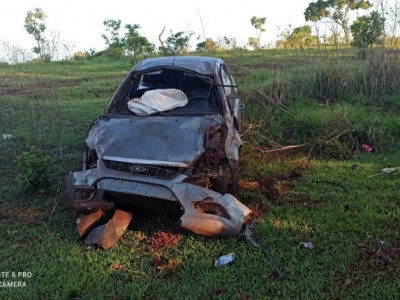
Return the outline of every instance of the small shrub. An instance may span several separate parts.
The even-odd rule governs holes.
[[[52,158],[44,154],[43,151],[37,148],[32,148],[30,151],[24,152],[20,155],[14,161],[18,168],[17,179],[19,184],[19,188],[21,192],[25,192],[36,191],[45,192],[48,188],[50,184],[51,179],[55,172],[55,166],[54,162]]]

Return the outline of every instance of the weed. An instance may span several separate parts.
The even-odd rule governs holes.
[[[384,95],[398,91],[400,87],[400,60],[397,52],[393,52],[378,50],[377,51],[370,53],[365,60],[364,71],[364,89],[367,96],[378,98],[382,98]]]
[[[43,193],[48,189],[50,185],[51,179],[55,172],[55,167],[54,162],[52,158],[44,154],[42,150],[32,147],[30,151],[24,152],[16,158],[14,162],[17,166],[18,170],[17,178],[19,186],[19,189],[23,192],[39,191]]]
[[[349,81],[349,75],[347,70],[341,62],[335,62],[333,63],[325,64],[316,68],[315,73],[315,77],[313,93],[315,97],[327,100],[332,100],[336,103],[351,84]]]

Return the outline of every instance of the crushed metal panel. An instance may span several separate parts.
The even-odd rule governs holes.
[[[230,194],[222,195],[213,191],[194,185],[182,183],[175,185],[171,188],[178,198],[184,209],[184,213],[181,218],[181,226],[198,234],[209,236],[231,236],[239,234],[243,224],[250,215],[252,211]]]
[[[145,117],[131,116],[124,118],[101,118],[91,127],[86,142],[89,149],[95,149],[100,159],[106,156],[120,157],[143,160],[148,160],[180,163],[191,165],[205,150],[207,128],[213,125],[223,124],[223,118],[220,114],[211,116],[188,116],[171,117],[159,116]]]
[[[125,211],[119,210],[115,210],[113,218],[105,224],[95,228],[88,234],[84,241],[86,245],[96,245],[106,250],[111,248],[116,245],[118,241],[127,228],[132,218],[131,213]]]

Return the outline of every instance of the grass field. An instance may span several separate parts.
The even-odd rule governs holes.
[[[173,230],[178,216],[164,216],[136,210],[130,228],[116,246],[108,251],[87,248],[79,241],[75,226],[75,213],[67,209],[64,178],[68,171],[80,169],[87,129],[95,117],[101,114],[121,81],[134,64],[131,59],[113,60],[89,60],[26,64],[0,67],[0,135],[12,134],[14,139],[0,139],[0,299],[400,299],[400,169],[388,174],[380,172],[383,167],[400,167],[400,83],[400,66],[396,53],[377,54],[361,62],[351,50],[336,52],[266,50],[257,52],[226,52],[216,54],[226,61],[237,82],[245,104],[242,136],[244,143],[241,155],[241,180],[245,183],[258,181],[258,188],[244,187],[239,194],[238,199],[254,210],[256,215],[254,234],[269,251],[284,275],[283,280],[278,280],[271,266],[260,250],[246,244],[244,236],[225,239],[208,238],[189,233],[178,233]],[[47,187],[35,192],[24,192],[20,187],[16,159],[33,146],[42,150],[54,163],[49,171],[53,176]],[[233,252],[237,255],[232,265],[216,268],[212,264],[216,257]],[[8,281],[24,282],[27,287],[2,287]],[[269,151],[293,145],[298,146],[288,151]],[[301,248],[301,242],[312,242],[313,249]],[[364,152],[362,144],[369,144],[375,151]]]

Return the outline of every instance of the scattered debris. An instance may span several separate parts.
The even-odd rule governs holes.
[[[4,134],[2,136],[4,141],[5,140],[11,140],[15,138],[14,135],[10,134]]]
[[[84,241],[86,245],[96,245],[106,250],[114,246],[118,241],[124,232],[127,228],[132,218],[131,214],[125,211],[119,210],[115,210],[113,218],[105,224],[97,227],[92,230],[85,239]]]
[[[351,278],[348,278],[344,279],[343,283],[343,287],[345,287],[349,286],[352,282]]]
[[[385,245],[385,240],[377,240],[377,244],[382,246]]]
[[[361,147],[367,152],[372,152],[373,150],[373,148],[367,144],[362,144]]]
[[[269,253],[263,246],[253,235],[253,234],[252,230],[254,225],[252,220],[250,220],[246,223],[245,230],[245,234],[246,240],[248,244],[261,249],[262,252],[266,257],[273,267],[279,279],[283,279],[283,275],[273,260]]]
[[[277,228],[281,227],[280,226],[280,222],[281,224],[280,220],[276,219],[274,223],[274,227]]]
[[[135,233],[135,236],[138,241],[141,242],[147,239],[146,238],[146,237],[144,233],[138,231],[138,232]]]
[[[158,231],[152,235],[151,240],[152,247],[157,250],[164,248],[168,248],[177,245],[181,238],[181,234],[176,234],[160,231]]]
[[[111,267],[112,270],[121,270],[125,267],[124,266],[118,263],[113,263]]]
[[[163,271],[172,271],[176,269],[181,263],[182,262],[181,259],[169,259],[164,257],[157,253],[153,255],[153,259],[152,263],[158,270]]]
[[[260,183],[256,181],[249,181],[239,180],[239,189],[245,189],[254,190],[260,188]]]
[[[215,267],[219,267],[225,265],[226,265],[234,261],[235,257],[235,253],[229,253],[229,254],[221,256],[217,259],[215,260],[214,265]]]
[[[314,247],[313,243],[309,242],[300,242],[302,248],[309,249],[313,249]]]
[[[396,170],[396,168],[392,167],[386,167],[382,169],[381,168],[381,172],[389,174],[395,172]]]

